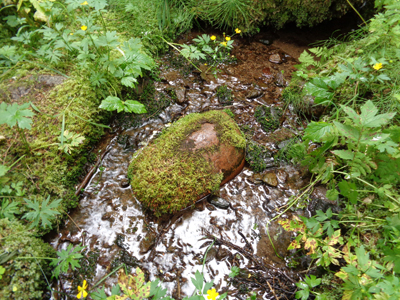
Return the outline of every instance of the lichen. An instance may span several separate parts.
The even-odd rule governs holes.
[[[128,170],[128,175],[131,181],[132,190],[137,199],[142,202],[144,206],[154,212],[158,216],[163,213],[173,213],[194,203],[200,195],[217,189],[222,181],[223,173],[215,174],[213,165],[201,155],[203,151],[218,151],[217,146],[210,149],[198,151],[191,155],[187,152],[179,150],[186,137],[200,128],[202,124],[209,122],[215,124],[217,135],[221,143],[226,143],[241,149],[245,148],[246,142],[237,126],[227,114],[221,111],[210,111],[202,114],[194,113],[179,120],[168,129],[158,138],[133,158]]]

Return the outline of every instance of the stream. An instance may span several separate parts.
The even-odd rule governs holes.
[[[228,291],[228,299],[246,299],[252,292],[256,292],[259,299],[293,299],[296,289],[295,282],[301,279],[302,265],[293,272],[287,249],[292,237],[276,222],[270,222],[299,190],[308,184],[309,176],[305,170],[287,163],[275,161],[272,155],[303,131],[307,124],[285,105],[281,96],[282,91],[289,81],[298,56],[306,47],[292,44],[284,39],[261,34],[251,39],[236,39],[231,55],[238,61],[216,66],[219,71],[216,79],[213,75],[196,72],[184,72],[174,61],[183,61],[173,51],[160,60],[160,82],[154,82],[156,99],[166,97],[174,100],[167,108],[138,126],[123,126],[116,120],[113,124],[112,134],[108,134],[93,152],[100,155],[105,153],[104,158],[82,193],[79,207],[71,212],[70,219],[51,242],[52,246],[59,251],[66,248],[69,244],[86,246],[86,258],[81,261],[82,268],[61,275],[56,288],[65,295],[63,299],[76,298],[77,288],[85,278],[88,282],[89,288],[123,263],[129,270],[138,267],[145,272],[146,280],[160,279],[170,295],[178,299],[192,294],[195,289],[190,279],[197,270],[203,272],[206,281],[214,280],[214,286],[220,294]],[[134,153],[151,141],[166,127],[179,118],[187,114],[229,108],[235,116],[235,121],[246,134],[248,139],[265,146],[271,153],[269,168],[261,174],[255,173],[247,164],[238,176],[220,188],[217,194],[198,201],[195,205],[173,215],[157,218],[143,211],[140,203],[133,195],[126,176],[128,165]],[[265,131],[255,119],[254,112],[259,105],[281,111],[278,130]],[[232,91],[233,102],[226,105],[217,95],[217,88],[225,85]],[[118,281],[115,273],[104,282],[107,292]],[[233,280],[229,275],[233,266],[239,267],[241,271]],[[197,34],[192,33],[183,37],[178,43],[189,41]],[[300,214],[309,214],[306,207]]]

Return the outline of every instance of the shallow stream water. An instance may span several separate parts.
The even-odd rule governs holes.
[[[157,277],[174,297],[180,299],[193,293],[194,289],[190,279],[197,270],[204,271],[205,281],[213,280],[218,293],[228,292],[229,299],[246,299],[250,292],[256,292],[259,299],[294,299],[295,282],[301,276],[288,268],[287,249],[291,236],[275,222],[269,222],[298,190],[308,183],[308,177],[297,167],[271,161],[271,167],[267,170],[275,180],[271,184],[266,183],[246,165],[242,172],[231,181],[220,188],[218,196],[230,204],[228,208],[220,208],[210,204],[210,197],[200,200],[195,205],[175,214],[158,219],[151,215],[144,213],[140,204],[133,195],[126,176],[128,165],[134,153],[147,144],[172,122],[187,114],[225,108],[216,94],[217,87],[225,85],[233,92],[233,102],[227,107],[235,114],[235,120],[241,128],[249,130],[251,139],[265,146],[274,154],[285,145],[285,141],[298,135],[306,126],[281,100],[281,93],[289,80],[294,65],[298,63],[294,57],[276,46],[280,40],[273,42],[262,37],[254,40],[237,40],[232,54],[238,61],[218,66],[217,80],[214,76],[179,70],[171,64],[176,53],[165,56],[160,64],[160,82],[155,83],[156,95],[167,95],[173,89],[178,99],[158,115],[139,126],[123,129],[113,128],[116,133],[108,135],[94,153],[107,153],[83,192],[79,207],[70,214],[73,221],[68,221],[51,243],[57,250],[66,249],[69,244],[86,246],[87,262],[77,271],[61,275],[57,289],[73,298],[76,294],[76,288],[85,278],[91,287],[122,263],[133,269],[140,266],[150,281]],[[283,109],[278,130],[265,132],[254,118],[254,109],[261,105]],[[233,265],[243,270],[234,280],[228,276]],[[118,281],[115,273],[104,282],[107,290]],[[186,36],[182,42],[190,41],[194,34]],[[286,42],[286,48],[290,50],[290,44]]]

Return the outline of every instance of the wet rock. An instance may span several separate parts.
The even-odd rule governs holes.
[[[268,46],[269,45],[273,42],[272,41],[267,39],[260,39],[259,42],[263,44]]]
[[[121,234],[118,234],[115,241],[115,244],[119,247],[123,249],[124,249],[128,246],[124,243],[125,241],[125,236]]]
[[[145,254],[146,253],[155,245],[157,235],[153,232],[151,231],[147,233],[145,237],[143,237],[139,244],[139,249],[141,254]]]
[[[271,186],[276,187],[278,184],[277,175],[276,177],[275,171],[270,171],[263,174],[262,181],[266,183]]]
[[[182,104],[186,102],[187,102],[186,95],[186,89],[183,87],[178,87],[175,89],[176,101],[178,104]]]
[[[281,72],[277,72],[275,75],[274,79],[275,81],[275,85],[279,87],[286,87],[287,85],[287,83],[282,73]]]
[[[332,201],[327,198],[326,195],[327,190],[326,187],[322,186],[319,186],[315,187],[310,197],[312,202],[308,205],[307,209],[309,213],[310,217],[315,215],[317,210],[322,210],[320,211],[326,212],[330,207],[333,213],[340,213],[340,209],[336,202],[337,201]]]
[[[206,207],[209,211],[215,211],[216,209],[214,206],[208,203],[207,202]]]
[[[129,186],[129,182],[128,178],[125,178],[121,180],[120,183],[120,187],[123,188],[127,188]]]
[[[253,89],[249,91],[246,94],[246,98],[251,99],[257,98],[263,95],[263,92],[261,90]]]
[[[235,122],[224,111],[209,111],[202,114],[190,114],[172,125],[166,132],[156,139],[132,160],[128,170],[132,189],[135,196],[146,207],[158,214],[174,212],[193,204],[195,200],[208,195],[215,186],[224,184],[236,176],[243,168],[245,161],[245,140]]]
[[[223,260],[233,254],[227,249],[222,247],[220,247],[217,253],[216,258],[219,261]]]
[[[280,55],[278,54],[272,54],[271,56],[270,54],[269,61],[273,63],[278,64],[282,63],[282,60]]]
[[[217,254],[217,249],[216,251],[215,247],[212,247],[207,253],[207,255],[205,261],[206,264],[210,262],[214,259],[215,259]]]
[[[209,202],[216,207],[222,209],[228,209],[230,205],[230,203],[226,200],[215,195],[214,195],[210,198]]]
[[[263,175],[259,173],[254,173],[251,178],[251,181],[256,184],[258,184],[262,183],[262,181]]]
[[[104,221],[106,221],[107,220],[111,222],[109,223],[113,223],[115,220],[115,219],[113,215],[113,212],[107,212],[104,214],[103,215],[101,219]]]

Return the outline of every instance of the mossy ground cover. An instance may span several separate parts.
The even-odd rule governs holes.
[[[220,111],[210,111],[202,114],[191,114],[179,120],[166,130],[152,143],[137,154],[133,159],[128,169],[128,173],[133,191],[138,200],[147,208],[159,215],[163,213],[173,213],[194,203],[199,196],[217,189],[222,181],[222,174],[215,174],[213,165],[201,155],[200,151],[218,151],[218,149],[208,149],[197,151],[193,154],[181,150],[183,141],[192,133],[200,129],[202,124],[209,122],[216,125],[216,132],[221,143],[227,143],[241,149],[245,148],[245,140],[242,135],[238,133],[238,128],[228,115]]]

